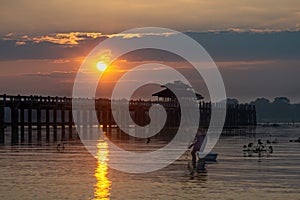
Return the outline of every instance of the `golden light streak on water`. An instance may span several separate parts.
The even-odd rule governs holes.
[[[94,200],[109,200],[110,198],[111,181],[109,180],[107,176],[108,172],[108,167],[107,163],[109,159],[108,158],[108,145],[105,141],[101,140],[99,140],[97,146],[98,151],[96,156],[97,160],[98,163],[97,168],[95,171],[95,176],[97,180],[97,182],[95,185],[94,196]]]

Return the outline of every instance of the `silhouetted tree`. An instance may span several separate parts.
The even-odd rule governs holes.
[[[264,98],[259,98],[254,101],[251,102],[252,105],[255,105],[257,114],[257,118],[259,122],[289,122],[300,121],[300,104],[290,104],[290,100],[286,97],[276,97],[272,103],[268,99]]]
[[[286,97],[277,97],[275,98],[273,103],[278,104],[282,104],[282,105],[286,104],[290,104],[290,100]]]
[[[249,104],[255,105],[257,114],[257,119],[259,122],[263,122],[268,121],[272,111],[271,107],[270,102],[268,99],[264,98],[259,98]]]
[[[239,104],[239,101],[236,99],[231,98],[227,98],[227,104],[236,104],[234,105]]]

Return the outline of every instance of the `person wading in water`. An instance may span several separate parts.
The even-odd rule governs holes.
[[[192,152],[191,150],[192,161],[193,167],[196,167],[196,152],[199,151],[200,151],[200,149],[205,139],[206,134],[203,132],[199,130],[198,130],[196,135],[193,141],[189,146],[188,149],[189,147],[189,149],[193,147]]]

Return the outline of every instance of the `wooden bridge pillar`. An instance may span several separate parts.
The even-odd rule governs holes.
[[[46,141],[49,142],[50,140],[50,115],[49,110],[50,109],[46,108]]]
[[[88,116],[86,108],[84,108],[81,110],[82,116],[81,120],[82,124],[82,130],[81,128],[82,134],[81,132],[82,139],[86,139],[88,138],[87,134],[88,136],[88,132],[87,129],[88,131],[87,125],[88,119],[87,121],[87,116]]]
[[[27,116],[28,120],[28,142],[31,142],[32,140],[32,109],[30,108],[28,108]]]
[[[91,128],[92,128],[94,124],[93,114],[93,110],[90,110],[89,113],[89,117],[90,123],[89,121],[90,127]]]
[[[61,123],[62,135],[61,140],[64,141],[65,139],[65,110],[64,106],[61,110]]]
[[[0,144],[4,144],[5,142],[5,111],[4,106],[2,103],[0,106]]]
[[[79,110],[81,109],[77,110],[77,122],[76,126],[77,130],[81,129],[81,123],[82,125],[81,116],[81,110]],[[78,134],[78,130],[76,133],[77,133],[77,139],[80,139],[80,135]]]
[[[69,122],[69,139],[72,139],[72,134],[73,128],[72,130],[73,126],[72,128],[73,124],[73,121],[72,110],[71,108],[68,112],[69,112],[69,118],[68,116],[69,120],[68,118]]]
[[[37,141],[41,141],[41,109],[39,108],[37,108]]]
[[[88,110],[85,108],[84,108],[81,110],[82,114],[82,126],[83,126],[81,130],[82,130],[82,134],[81,135],[83,139],[88,139],[89,131],[88,122],[89,124],[88,119]]]
[[[108,110],[105,106],[102,113],[103,119],[103,124],[102,122],[103,127],[103,131],[106,132],[107,132],[108,117]]]
[[[134,111],[134,120],[133,118],[134,123],[136,123],[138,125],[142,125],[140,124],[141,122],[141,115],[140,106],[136,106],[135,110]]]
[[[122,127],[126,127],[126,123],[124,111],[121,109],[120,108],[118,112],[119,118],[121,122],[119,125],[120,129]]]
[[[86,109],[85,109],[81,110],[82,115],[81,113],[82,117],[81,119],[82,125],[85,129],[87,125],[87,113]]]
[[[111,131],[112,125],[112,118],[113,120],[112,114],[112,110],[110,109],[109,108],[107,113],[108,115],[108,125],[109,133]]]
[[[21,142],[24,142],[25,140],[25,127],[24,129],[25,125],[25,119],[24,119],[25,117],[24,108],[21,108],[20,111],[20,122],[21,136]]]
[[[17,105],[13,105],[11,108],[11,127],[12,131],[11,138],[11,143],[13,144],[17,144],[19,141],[18,124],[19,118],[18,113],[19,115],[18,111],[18,107]]]
[[[55,107],[53,110],[53,140],[56,141],[57,141],[57,110]]]
[[[100,109],[97,109],[96,111],[97,119],[97,123],[99,128],[100,128],[101,122],[101,113]]]

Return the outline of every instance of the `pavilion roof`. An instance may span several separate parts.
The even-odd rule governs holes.
[[[160,91],[153,94],[151,95],[154,96],[166,98],[170,98],[175,99],[176,97],[176,96],[169,88],[165,88],[165,89]],[[187,90],[180,90],[181,95],[186,97],[191,96],[191,92],[193,91]],[[201,94],[195,93],[195,94],[197,98],[197,100],[200,100],[204,98]]]

